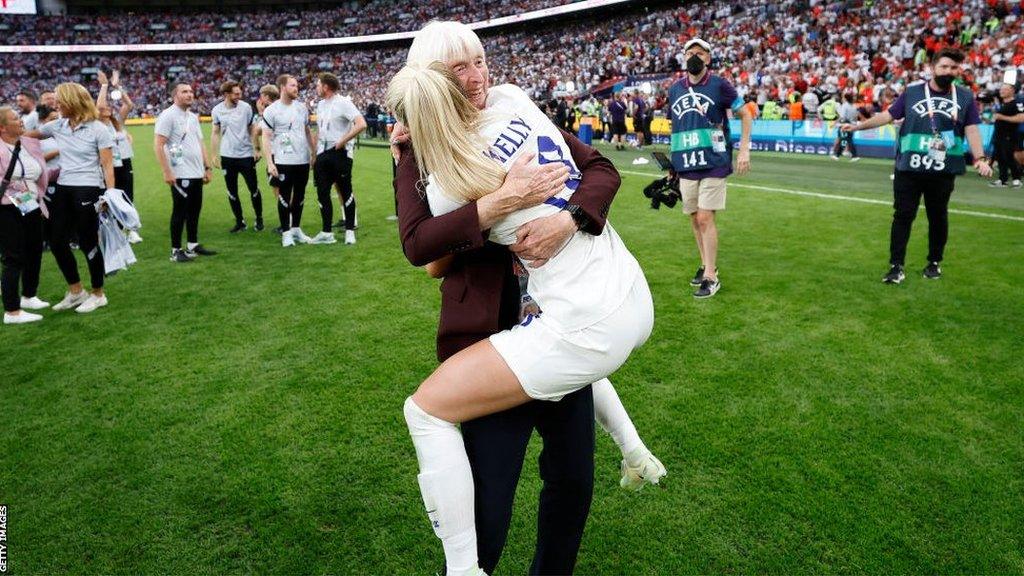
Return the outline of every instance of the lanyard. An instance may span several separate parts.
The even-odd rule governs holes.
[[[696,93],[693,88],[693,86],[690,82],[688,76],[684,78],[685,85],[694,101],[696,103],[700,102]],[[708,119],[707,114],[707,105],[697,104],[697,108],[701,115]],[[705,85],[709,82],[711,74],[707,72],[704,77],[697,85],[701,86]]]
[[[938,131],[934,117],[934,108],[932,103],[929,82],[926,82],[924,87],[929,120],[934,135],[938,135]],[[954,107],[953,112],[953,121],[955,127],[959,116],[959,109],[955,86],[951,86],[952,93],[951,95]]]
[[[322,131],[329,131],[331,121],[337,101],[337,96],[333,96],[330,100],[330,106],[327,110],[323,118],[324,122],[322,125]],[[326,138],[322,138],[322,139],[326,141]],[[320,119],[318,115],[318,122]]]
[[[24,180],[26,171],[22,158],[19,153],[15,159],[17,165],[20,169],[20,177],[14,177],[14,168],[12,167],[10,171],[12,181],[17,180]],[[14,146],[10,145],[7,145],[13,156]]]

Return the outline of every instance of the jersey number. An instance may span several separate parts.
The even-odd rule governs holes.
[[[684,152],[680,155],[685,168],[703,166],[707,164],[704,150],[698,150],[700,151],[695,151],[688,154]]]
[[[909,160],[910,167],[914,169],[924,168],[926,170],[942,171],[945,167],[945,161],[936,161],[927,155],[917,154],[911,154]]]

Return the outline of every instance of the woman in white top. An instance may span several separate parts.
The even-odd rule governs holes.
[[[0,257],[3,261],[0,276],[0,290],[3,294],[4,324],[21,324],[41,320],[43,316],[26,311],[46,308],[50,305],[37,297],[42,254],[42,218],[47,215],[43,199],[48,183],[48,172],[39,141],[23,136],[24,128],[22,121],[13,108],[0,106],[0,182],[0,188],[4,188],[0,204]]]
[[[99,223],[95,205],[106,188],[114,188],[112,147],[113,138],[105,126],[98,120],[99,114],[92,98],[84,87],[76,83],[61,83],[55,90],[61,119],[45,124],[29,135],[33,137],[52,138],[57,142],[60,155],[60,172],[50,206],[52,212],[51,233],[51,251],[68,285],[68,290],[64,298],[52,308],[56,311],[74,309],[80,313],[92,312],[108,303],[104,288],[105,270],[102,253],[99,247]],[[83,288],[76,261],[69,244],[69,236],[72,229],[77,230],[79,247],[86,258],[92,289],[87,291]]]
[[[133,107],[133,103],[122,90],[116,90],[119,99],[111,106],[108,102],[108,81],[106,75],[101,71],[98,76],[101,87],[97,97],[96,103],[99,114],[99,119],[109,130],[113,139],[112,156],[114,170],[115,188],[119,189],[124,191],[129,200],[134,201],[134,183],[132,163],[133,153],[131,137],[126,131],[123,120]],[[136,230],[128,230],[126,234],[130,243],[137,244],[143,240]],[[113,73],[115,81],[119,78],[118,70]]]
[[[530,269],[529,290],[544,313],[461,351],[442,364],[405,403],[405,414],[420,464],[420,488],[435,531],[444,544],[448,574],[478,574],[477,568],[472,474],[456,424],[517,406],[533,399],[558,401],[562,396],[601,380],[619,368],[634,349],[645,343],[653,324],[653,306],[648,286],[638,263],[609,224],[598,237],[578,232],[545,265]],[[408,65],[393,78],[388,90],[388,106],[408,128],[417,162],[427,182],[425,193],[434,216],[446,213],[499,188],[508,168],[521,157],[535,155],[539,163],[561,162],[570,167],[570,179],[562,191],[544,204],[511,214],[491,229],[490,240],[507,245],[516,242],[516,229],[528,222],[560,211],[579,183],[579,175],[560,132],[520,89],[510,84],[489,89],[485,110],[478,110],[464,93],[457,77],[442,62],[424,66]]]

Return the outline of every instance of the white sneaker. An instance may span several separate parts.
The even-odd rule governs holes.
[[[61,311],[76,308],[84,302],[89,296],[87,292],[84,290],[76,294],[70,292],[66,293],[65,297],[57,304],[52,307],[54,311]]]
[[[1013,180],[1011,184],[1012,186],[1018,188],[1022,187],[1022,183],[1021,180],[1017,179],[1015,180]]]
[[[837,161],[841,158],[840,157],[836,155],[833,155],[831,156],[832,160]]]
[[[282,247],[291,247],[295,245],[295,240],[293,236],[290,232],[282,233]]]
[[[344,243],[347,245],[352,245],[356,244],[356,238],[354,230],[345,230],[345,238]]]
[[[859,157],[852,157],[850,160],[850,162],[857,162],[861,160],[861,158]]]
[[[132,244],[137,244],[143,241],[143,238],[134,230],[129,230],[127,237],[128,241]]]
[[[333,244],[338,242],[333,233],[321,231],[315,236],[309,240],[309,244]]]
[[[298,227],[293,227],[290,231],[293,238],[296,243],[305,244],[309,244],[312,240]]]
[[[6,324],[22,324],[34,322],[42,320],[43,316],[22,310],[19,314],[16,315],[4,312],[3,323]]]
[[[47,308],[51,305],[47,302],[43,301],[37,297],[28,298],[22,297],[20,303],[21,310],[39,310]]]
[[[98,296],[90,294],[90,295],[76,310],[77,313],[89,313],[94,311],[99,308],[107,305],[108,301],[105,295]]]
[[[646,484],[658,485],[661,478],[667,474],[666,468],[647,448],[638,448],[626,456],[621,465],[622,477],[620,481],[620,488],[639,492]],[[637,466],[631,465],[627,462],[638,462]]]

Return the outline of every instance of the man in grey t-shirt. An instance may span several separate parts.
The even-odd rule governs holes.
[[[19,115],[26,131],[32,131],[38,129],[40,124],[36,106],[37,100],[35,93],[29,90],[21,90],[16,97],[16,103]]]
[[[173,104],[161,112],[156,122],[154,148],[165,181],[170,187],[172,198],[171,231],[171,262],[188,263],[198,255],[208,256],[216,253],[202,247],[198,241],[198,225],[202,204],[203,185],[209,182],[212,169],[202,142],[203,138],[197,114],[189,111],[195,99],[192,87],[185,83],[176,83],[172,89]],[[187,228],[187,249],[182,251],[181,238],[183,228]]]
[[[233,234],[245,230],[246,226],[238,193],[238,175],[242,175],[250,194],[255,215],[255,230],[262,231],[264,227],[262,212],[262,199],[258,186],[256,173],[258,129],[258,118],[249,104],[242,100],[242,91],[238,82],[228,81],[222,84],[220,89],[224,100],[212,109],[212,131],[210,151],[214,166],[223,170],[230,206],[236,221],[234,226],[229,232]]]
[[[316,157],[313,153],[315,145],[309,125],[309,114],[305,103],[299,99],[299,86],[295,77],[286,74],[278,77],[277,86],[280,91],[280,99],[266,107],[263,113],[262,142],[264,151],[270,150],[271,154],[267,159],[268,170],[279,188],[279,201],[287,207],[287,211],[278,213],[282,219],[282,246],[289,247],[297,243],[309,243],[310,239],[302,232],[300,226],[306,186],[308,182],[310,168],[315,164]]]
[[[314,174],[322,220],[322,231],[312,239],[312,243],[334,243],[335,239],[331,231],[333,214],[333,206],[330,192],[332,186],[337,186],[340,201],[343,208],[345,220],[345,244],[355,244],[356,205],[352,187],[352,168],[355,139],[366,127],[366,121],[350,99],[339,94],[340,84],[337,77],[329,73],[322,73],[317,80],[317,92],[321,99],[317,105],[317,160]]]

